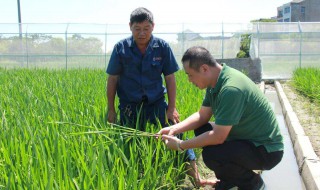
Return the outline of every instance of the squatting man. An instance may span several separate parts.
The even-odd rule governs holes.
[[[257,190],[264,189],[265,185],[260,175],[252,170],[269,170],[276,166],[281,160],[283,156],[283,138],[280,132],[279,126],[274,113],[268,101],[257,85],[253,82],[244,74],[224,64],[219,64],[212,56],[208,50],[202,47],[191,47],[184,54],[182,58],[182,62],[184,70],[188,77],[189,81],[195,85],[200,89],[206,89],[206,94],[200,109],[186,119],[176,124],[162,129],[157,133],[161,135],[168,148],[174,150],[184,150],[194,148],[202,148],[202,155],[205,165],[214,172],[218,180],[214,186],[216,190],[229,189],[233,187],[237,187],[242,190]],[[174,135],[194,129],[195,137],[191,139],[183,141],[176,137]],[[215,119],[214,123],[209,121],[213,115]]]

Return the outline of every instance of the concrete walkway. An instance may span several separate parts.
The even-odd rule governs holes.
[[[275,113],[280,126],[281,131],[284,138],[284,155],[282,160],[276,167],[271,170],[262,172],[262,178],[264,179],[266,186],[265,190],[303,190],[305,189],[302,178],[300,176],[299,169],[294,152],[293,146],[286,124],[284,116],[282,112],[282,107],[278,98],[277,94],[276,89],[271,87],[265,89],[265,94],[269,101]]]
[[[315,153],[311,144],[309,137],[305,135],[303,127],[301,126],[298,118],[291,106],[290,103],[285,94],[280,83],[277,81],[275,81],[275,86],[278,97],[282,108],[283,117],[287,128],[287,133],[289,137],[290,135],[291,144],[293,148],[295,159],[298,164],[299,168],[299,175],[303,180],[303,184],[307,190],[320,190],[320,160]],[[266,95],[269,93],[266,91]]]

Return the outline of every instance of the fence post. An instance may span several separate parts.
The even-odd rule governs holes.
[[[68,68],[68,40],[67,36],[69,24],[68,22],[65,32],[65,57],[66,67],[66,71]]]
[[[222,21],[221,25],[222,29],[222,38],[221,51],[222,51],[221,56],[223,60],[224,58],[224,24]]]
[[[28,43],[28,26],[30,25],[27,25],[26,28],[26,32],[25,36],[26,42],[26,49],[27,63],[27,68],[29,68],[29,58]]]
[[[257,30],[258,44],[258,52],[257,50],[258,54],[257,56],[259,59],[260,55],[260,25],[259,27],[260,22],[257,22]]]
[[[107,32],[108,24],[106,24],[105,33],[105,70],[107,67]]]
[[[299,51],[299,66],[301,69],[302,55],[302,32],[300,22],[299,20],[298,24],[299,32],[300,36],[299,34],[300,40],[299,46],[300,44]]]
[[[185,51],[185,34],[184,27],[184,23],[182,23],[182,50],[181,54],[182,56]]]

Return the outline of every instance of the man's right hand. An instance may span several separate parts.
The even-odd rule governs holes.
[[[171,135],[171,136],[175,135],[175,131],[173,126],[169,126],[169,127],[162,128],[157,134]]]
[[[116,123],[117,114],[116,113],[114,110],[110,111],[112,110],[108,110],[107,117],[107,121],[110,123]]]

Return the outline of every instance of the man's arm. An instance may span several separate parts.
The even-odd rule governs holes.
[[[184,150],[193,148],[197,148],[204,147],[210,145],[216,145],[224,143],[228,135],[231,130],[232,126],[224,126],[216,125],[213,123],[210,124],[213,126],[213,130],[209,131],[206,132],[192,139],[184,141],[177,138],[177,137],[170,135],[163,135],[162,137],[165,141],[168,148],[175,150],[182,149]]]
[[[183,132],[192,130],[196,129],[201,126],[209,122],[210,119],[212,115],[212,111],[210,107],[206,107],[202,106],[198,112],[196,112],[181,122],[166,128],[161,129],[158,133],[161,134],[174,135],[179,134]]]
[[[210,124],[213,126],[213,130],[206,132],[192,139],[185,141],[180,142],[180,147],[183,149],[198,148],[210,145],[216,145],[224,143],[224,142],[227,138],[227,137],[230,132],[232,128],[232,126],[224,126],[216,125],[213,123]]]
[[[167,87],[168,101],[167,118],[175,123],[181,122],[179,120],[179,115],[176,109],[176,86],[175,75],[173,74],[171,74],[166,76],[165,75],[166,89]]]
[[[117,117],[114,104],[115,100],[116,90],[118,79],[118,75],[109,75],[107,81],[107,91],[108,109],[107,113],[108,115],[108,119],[107,117],[108,122],[115,123],[116,121],[116,117]]]

